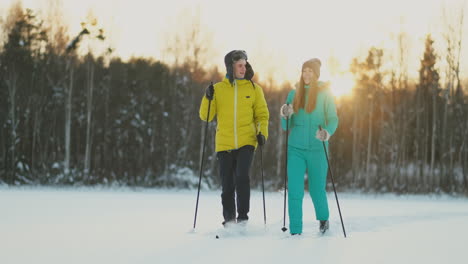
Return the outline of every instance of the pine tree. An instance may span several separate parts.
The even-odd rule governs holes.
[[[17,174],[30,167],[29,162],[26,157],[18,155],[21,147],[28,148],[29,135],[21,137],[21,133],[28,133],[27,122],[30,118],[29,116],[33,110],[30,104],[32,100],[29,100],[33,93],[37,78],[41,77],[39,64],[43,57],[47,40],[46,32],[43,28],[42,21],[38,19],[32,10],[28,9],[24,10],[19,2],[11,8],[10,14],[5,25],[7,36],[6,40],[3,45],[3,50],[0,56],[0,86],[6,87],[7,95],[7,117],[6,126],[9,131],[5,133],[7,136],[7,154],[5,167],[7,172],[6,182],[12,184],[18,180]],[[20,141],[23,138],[25,142]]]
[[[418,116],[420,120],[417,127],[419,128],[416,132],[421,152],[419,152],[421,155],[417,157],[421,165],[420,170],[420,174],[423,178],[423,180],[430,189],[433,189],[436,184],[434,177],[434,172],[436,149],[437,127],[438,118],[437,117],[437,101],[439,90],[439,74],[435,66],[437,60],[437,56],[433,46],[434,42],[432,39],[431,35],[427,35],[425,43],[425,49],[423,57],[421,60],[421,66],[419,72],[419,82],[417,86],[417,99],[420,110]],[[423,166],[428,163],[430,164],[428,175],[425,175]]]

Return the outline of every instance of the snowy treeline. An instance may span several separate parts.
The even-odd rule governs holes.
[[[197,185],[203,137],[204,125],[198,117],[198,107],[205,88],[211,81],[220,81],[225,69],[204,69],[192,59],[173,67],[153,59],[137,58],[124,62],[113,54],[106,41],[106,34],[93,22],[83,24],[83,30],[72,38],[60,23],[38,17],[33,11],[13,7],[2,21],[0,33],[0,183],[8,184],[83,185],[101,184],[192,187]],[[421,56],[420,79],[410,80],[404,59],[387,69],[383,49],[371,48],[366,58],[356,58],[350,67],[358,83],[352,96],[337,99],[340,124],[337,133],[332,137],[330,153],[333,171],[339,189],[359,189],[368,191],[468,193],[468,102],[466,86],[460,78],[458,34],[446,35],[447,42],[452,44],[445,54],[435,54],[432,39],[428,36],[424,52]],[[282,187],[284,173],[285,133],[281,130],[278,110],[292,86],[260,83],[264,90],[270,111],[270,137],[263,150],[263,162],[267,188],[274,189]],[[209,124],[204,184],[208,187],[218,187],[216,159],[214,152],[214,135],[216,124]],[[258,187],[261,179],[258,150],[252,168],[252,185]],[[442,82],[440,69],[436,67],[439,60],[446,60],[448,66]]]

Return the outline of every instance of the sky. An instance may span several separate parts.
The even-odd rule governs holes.
[[[88,188],[60,189],[33,187],[0,187],[0,263],[17,264],[74,264],[131,263],[140,264],[171,263],[236,264],[240,262],[279,264],[289,263],[354,264],[417,264],[466,263],[466,239],[468,235],[468,199],[444,196],[384,195],[338,193],[347,238],[344,238],[333,192],[328,194],[330,211],[330,229],[324,236],[320,235],[311,200],[307,192],[303,204],[303,216],[304,226],[302,235],[293,237],[281,231],[283,224],[283,193],[270,191],[265,194],[266,201],[267,223],[263,223],[262,192],[252,191],[250,217],[247,226],[222,229],[222,213],[219,191],[201,190],[200,195],[196,229],[192,229],[197,190],[129,189]],[[289,228],[288,218],[285,226]]]
[[[345,92],[352,84],[352,77],[349,72],[349,65],[353,57],[364,57],[371,46],[381,47],[387,50],[388,62],[396,53],[397,35],[401,32],[406,32],[408,48],[409,77],[417,77],[419,61],[424,49],[425,34],[432,33],[440,50],[444,49],[442,41],[438,42],[444,31],[442,15],[445,6],[451,18],[455,17],[452,12],[465,4],[464,43],[468,43],[468,6],[465,0],[355,0],[351,1],[341,0],[291,0],[287,1],[241,0],[220,1],[198,0],[134,0],[130,1],[122,0],[62,0],[64,16],[73,35],[80,31],[80,24],[91,10],[98,18],[101,25],[105,28],[116,54],[126,59],[132,56],[150,56],[163,61],[174,62],[174,56],[164,51],[173,44],[176,36],[183,36],[193,28],[192,24],[197,23],[200,29],[198,36],[201,40],[202,45],[207,51],[202,61],[208,68],[215,66],[224,71],[223,56],[232,49],[244,49],[249,55],[249,60],[262,81],[271,75],[276,83],[296,82],[299,76],[302,63],[311,58],[316,57],[322,60],[322,79],[336,81],[337,86],[349,86],[338,93]],[[47,11],[50,0],[22,0],[24,6]],[[462,52],[462,72],[467,72],[468,64],[468,48]],[[16,0],[0,0],[0,12],[4,13],[10,3]],[[443,68],[444,64],[440,63],[439,67]]]

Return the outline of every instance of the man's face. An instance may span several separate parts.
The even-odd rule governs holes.
[[[233,66],[235,78],[238,79],[243,79],[245,75],[246,71],[246,60],[242,59],[236,61]]]

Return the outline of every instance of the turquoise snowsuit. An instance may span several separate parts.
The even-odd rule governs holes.
[[[316,139],[316,133],[320,124],[332,136],[336,130],[338,125],[338,118],[333,96],[328,88],[320,90],[317,96],[316,108],[311,113],[307,113],[303,108],[299,109],[298,113],[294,113],[289,119],[288,158],[287,163],[288,185],[288,209],[291,234],[302,233],[302,203],[304,195],[304,174],[308,171],[309,191],[314,205],[316,220],[328,220],[329,214],[328,203],[326,193],[326,182],[328,166],[323,147],[322,141]],[[288,95],[286,103],[292,104],[296,91],[292,90]],[[282,127],[286,131],[286,119],[282,117]],[[325,145],[328,152],[328,143],[326,140]],[[307,96],[309,87],[305,86]],[[319,82],[319,86],[323,86],[323,82]],[[304,105],[307,105],[308,96]]]

